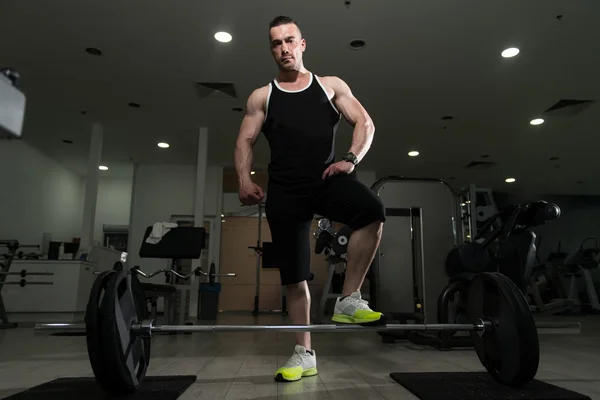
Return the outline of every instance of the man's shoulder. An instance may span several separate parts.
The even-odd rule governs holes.
[[[346,84],[340,77],[332,75],[327,75],[329,76],[321,76],[317,77],[323,85],[332,89],[336,91],[345,86],[346,86]]]
[[[322,83],[323,82],[337,82],[341,80],[338,76],[332,75],[329,75],[325,76],[318,76],[318,79],[320,79]]]
[[[259,100],[266,100],[267,97],[270,89],[270,84],[269,84],[262,86],[255,89],[253,91],[250,95],[250,99]]]
[[[248,98],[247,103],[249,109],[258,110],[265,110],[266,102],[268,96],[269,90],[269,84],[261,87],[254,89]]]

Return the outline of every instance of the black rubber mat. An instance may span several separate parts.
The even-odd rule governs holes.
[[[67,378],[54,380],[6,398],[10,400],[78,400],[84,399],[89,400],[124,399],[131,400],[175,400],[183,394],[196,380],[196,376],[154,376],[152,377],[146,377],[136,393],[132,394],[133,395],[109,397],[105,393],[96,382],[94,378]]]
[[[519,389],[504,386],[498,383],[486,372],[460,372],[458,373],[390,373],[391,378],[422,400],[513,400],[517,399],[522,400],[591,400],[589,397],[578,393],[543,382],[535,380],[523,388]]]

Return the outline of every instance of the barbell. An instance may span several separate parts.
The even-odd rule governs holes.
[[[105,271],[98,276],[92,288],[86,310],[85,324],[58,323],[38,324],[34,327],[35,334],[85,333],[89,358],[96,380],[104,390],[111,394],[121,394],[135,392],[144,379],[149,363],[152,334],[164,332],[172,333],[251,332],[264,331],[287,332],[349,332],[372,331],[466,331],[470,332],[476,352],[482,364],[496,381],[507,386],[520,387],[533,380],[537,372],[539,361],[538,329],[548,329],[565,333],[580,333],[580,323],[536,323],[524,296],[512,281],[498,273],[482,273],[475,276],[471,282],[468,293],[468,324],[409,324],[361,325],[339,324],[303,325],[157,325],[149,319],[143,291],[137,275],[150,276],[136,269],[122,271]]]
[[[357,331],[407,331],[411,332],[422,331],[467,331],[484,332],[492,327],[490,320],[482,320],[475,324],[392,324],[365,326],[357,325],[316,324],[312,325],[201,325],[197,326],[189,325],[154,325],[154,320],[145,320],[141,323],[132,324],[130,331],[133,335],[139,335],[143,337],[151,337],[152,333],[204,333],[231,332],[235,333],[264,331],[289,332],[316,332],[325,333]],[[37,334],[86,334],[86,323],[49,323],[47,324],[37,324],[35,328]],[[581,327],[579,323],[537,322],[536,329],[553,330],[558,333],[566,333],[571,334],[580,332]]]

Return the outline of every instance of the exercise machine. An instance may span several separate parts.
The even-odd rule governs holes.
[[[448,266],[450,282],[441,292],[438,299],[438,321],[445,323],[464,320],[468,313],[468,294],[471,281],[478,273],[499,272],[513,283],[519,289],[524,300],[529,280],[536,258],[536,236],[532,228],[542,225],[559,218],[561,214],[560,209],[556,204],[540,201],[523,205],[511,205],[499,211],[484,224],[474,242],[464,244],[456,249],[472,249],[463,253],[459,252],[455,258],[450,258],[452,265]],[[415,334],[410,339],[415,343],[432,346],[443,350],[455,347],[464,347],[473,344],[470,337],[453,336],[454,332],[445,331],[436,336]],[[457,268],[456,263],[466,265],[462,272]],[[478,271],[475,267],[482,268]]]
[[[11,68],[0,68],[0,137],[17,138],[21,137],[25,111],[26,97],[18,88],[20,77],[19,73],[15,70]]]
[[[472,242],[478,236],[479,236],[487,221],[497,213],[498,209],[491,189],[477,187],[472,184],[460,190],[457,196],[459,208],[460,231],[462,242]],[[484,229],[493,229],[499,227],[494,225],[489,225]]]
[[[592,275],[592,270],[597,270],[600,266],[600,249],[597,238],[591,237],[583,240],[577,250],[565,259],[564,265],[569,271],[565,276],[570,277],[570,291],[571,297],[576,291],[579,298],[583,298],[581,306],[587,312],[593,314],[600,312],[600,303],[598,299],[598,295]],[[583,288],[583,296],[579,295],[577,280],[576,278],[582,278]],[[595,246],[587,246],[585,242],[593,241]]]
[[[437,297],[448,281],[444,268],[447,251],[459,243],[460,239],[457,232],[456,223],[458,212],[455,195],[451,187],[442,180],[430,178],[414,178],[390,176],[376,181],[371,188],[380,198],[385,208],[386,220],[379,247],[371,267],[373,279],[370,280],[370,302],[374,309],[384,313],[389,321],[414,322],[437,323]]]
[[[152,231],[153,226],[147,226],[140,248],[139,253],[140,258],[166,259],[171,260],[171,270],[163,269],[145,277],[152,277],[162,272],[170,280],[172,284],[158,284],[146,282],[141,283],[141,288],[146,299],[151,302],[152,318],[156,320],[157,308],[157,298],[164,297],[164,315],[168,324],[174,322],[176,306],[175,301],[177,290],[171,278],[177,278],[177,280],[187,280],[193,275],[208,275],[199,268],[186,275],[182,274],[180,267],[182,260],[189,260],[201,258],[206,239],[206,230],[202,227],[192,227],[180,226],[173,228],[157,243],[153,244],[146,241]],[[185,314],[185,296],[181,296],[179,320],[182,324]],[[216,274],[213,268],[210,273],[210,279],[217,277],[235,277],[235,274],[229,273]],[[141,271],[140,266],[134,266],[136,270]],[[199,300],[198,309],[202,308]]]
[[[559,242],[557,251],[549,254],[546,263],[539,263],[534,266],[529,280],[528,293],[532,311],[538,313],[565,313],[580,308],[581,304],[578,293],[577,280],[578,274],[569,272],[565,273],[566,268],[564,264],[569,254],[561,251],[561,243]]]

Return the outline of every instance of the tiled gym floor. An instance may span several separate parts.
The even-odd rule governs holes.
[[[313,346],[317,352],[319,375],[294,383],[278,383],[273,380],[273,372],[292,355],[294,341],[291,333],[262,332],[258,333],[233,333],[157,336],[153,339],[152,354],[149,375],[196,374],[198,379],[179,399],[343,399],[418,399],[388,377],[390,372],[411,371],[478,371],[483,369],[472,349],[462,349],[443,352],[409,343],[383,344],[375,332],[313,334]],[[66,337],[34,336],[31,327],[0,331],[0,399],[59,377],[92,376],[83,337]],[[600,316],[568,317],[568,321],[579,320],[583,325],[582,335],[541,335],[541,363],[537,378],[550,383],[588,395],[593,399],[600,399]],[[220,323],[245,324],[282,324],[281,316],[263,315],[257,317],[222,314]]]

